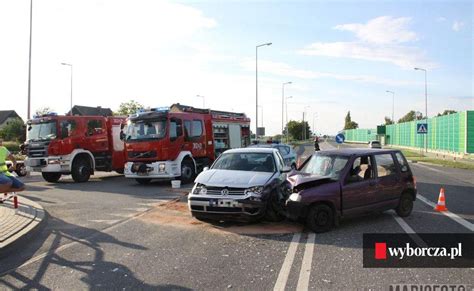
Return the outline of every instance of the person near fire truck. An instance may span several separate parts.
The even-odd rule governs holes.
[[[8,158],[13,164],[13,170],[15,170],[17,162],[16,159],[4,145],[3,147],[3,141],[4,140],[0,139],[0,193],[17,192],[23,191],[25,189],[25,185],[19,180],[10,173],[6,162]]]

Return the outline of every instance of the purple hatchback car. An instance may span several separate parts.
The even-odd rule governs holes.
[[[288,177],[290,195],[286,203],[288,214],[290,218],[299,220],[304,219],[311,230],[318,233],[327,231],[337,224],[340,218],[394,209],[401,218],[410,215],[417,193],[415,179],[405,158],[399,150],[357,149],[343,149],[318,152],[315,153],[304,162],[297,171],[290,173]]]

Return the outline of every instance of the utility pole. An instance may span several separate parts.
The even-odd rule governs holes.
[[[28,94],[27,99],[28,97],[27,104],[27,119],[31,119],[31,65],[32,45],[32,4],[33,0],[30,0],[30,16],[29,45],[29,56],[28,75]]]

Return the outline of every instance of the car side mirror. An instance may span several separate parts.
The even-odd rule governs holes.
[[[203,171],[208,171],[209,169],[209,167],[207,166],[203,168]]]
[[[291,172],[292,168],[287,166],[285,166],[281,169],[281,173],[287,173]]]
[[[122,130],[120,133],[120,140],[123,140],[121,141],[125,140],[125,134]]]

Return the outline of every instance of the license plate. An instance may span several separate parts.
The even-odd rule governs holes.
[[[239,204],[237,201],[226,199],[220,199],[219,198],[217,207],[238,207],[238,203]]]

